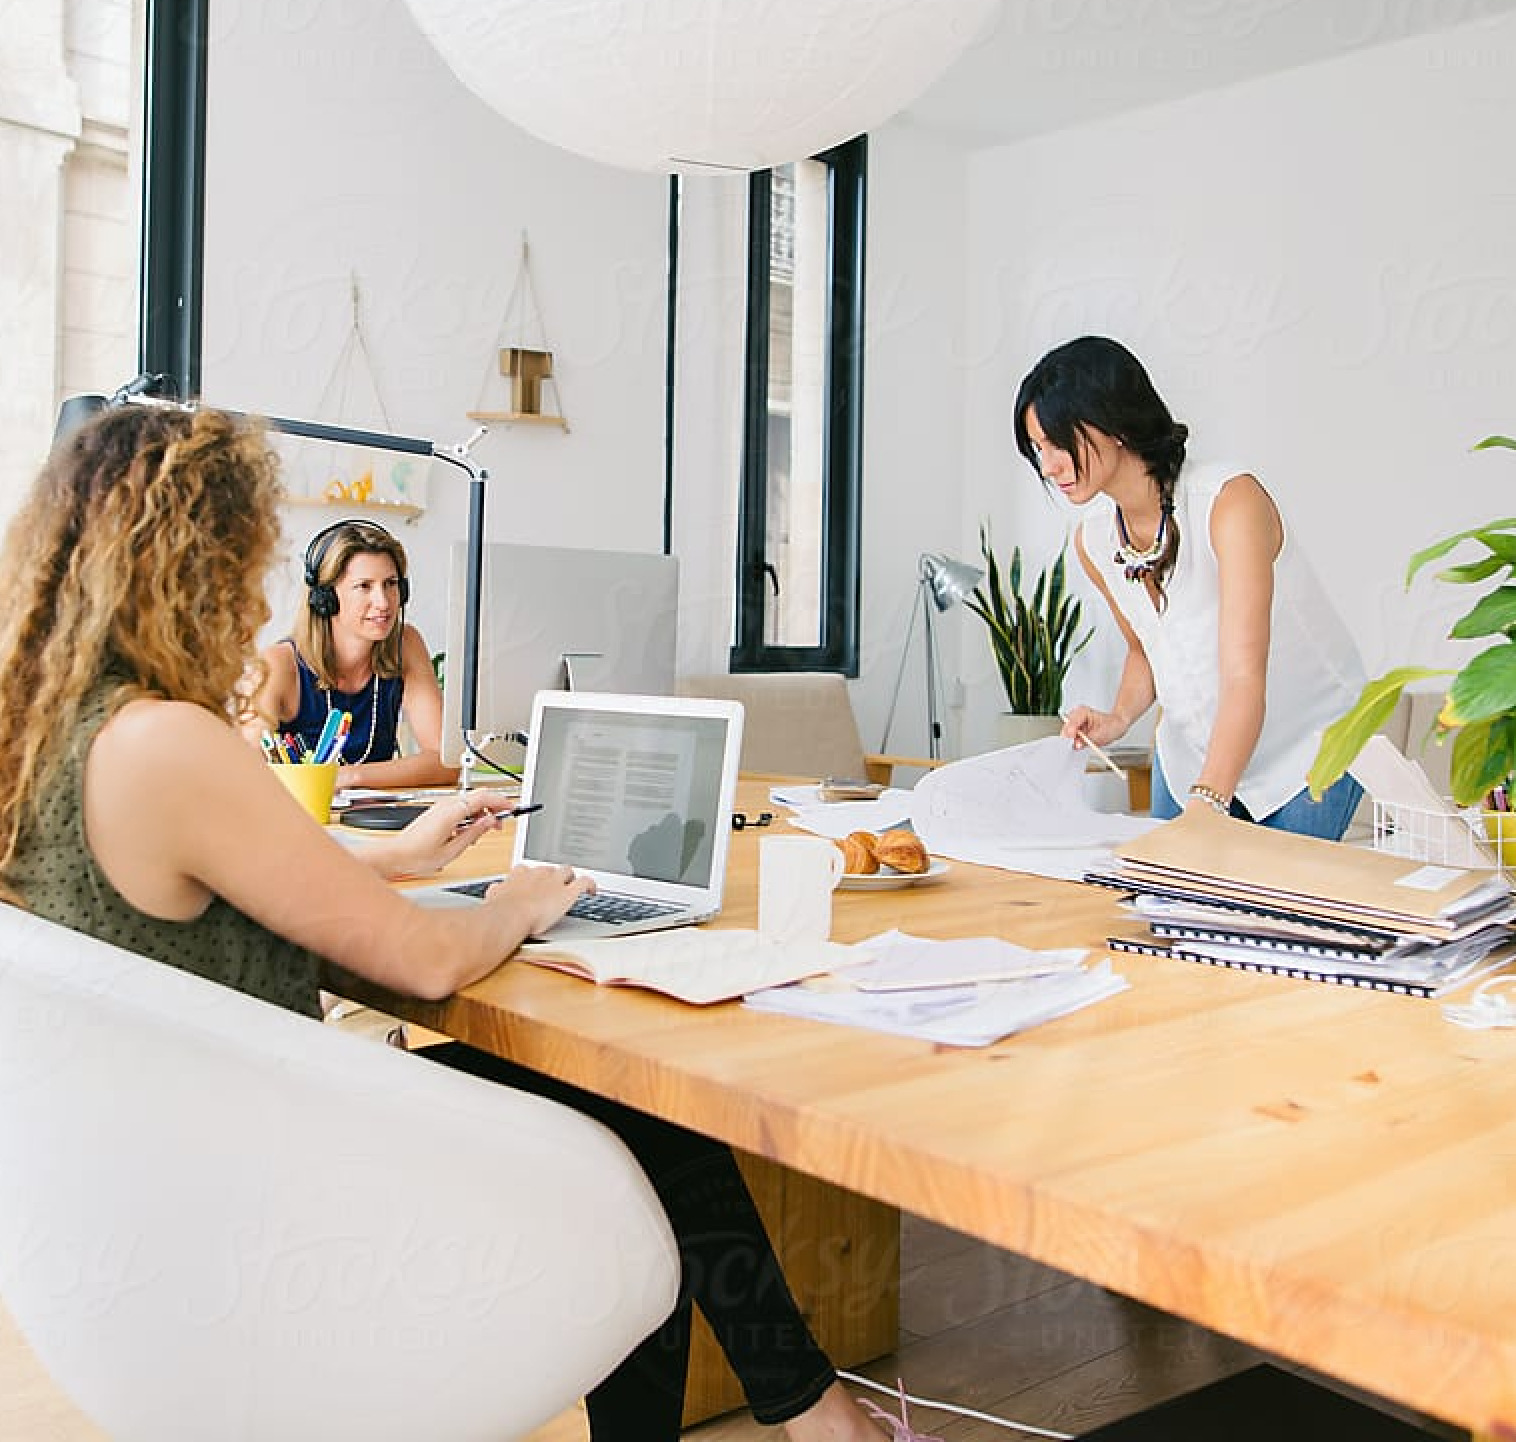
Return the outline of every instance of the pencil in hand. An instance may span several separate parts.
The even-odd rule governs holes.
[[[1081,731],[1078,735],[1079,742],[1093,753],[1109,770],[1122,779],[1126,779],[1126,773],[1102,748]],[[1060,712],[1060,718],[1067,723],[1068,717]]]

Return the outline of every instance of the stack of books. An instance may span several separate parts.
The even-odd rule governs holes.
[[[1438,996],[1516,958],[1516,907],[1507,880],[1494,870],[1433,865],[1413,858],[1282,832],[1225,817],[1189,813],[1115,849],[1115,865],[1087,873],[1085,880],[1123,890],[1139,926],[1106,940],[1112,951],[1159,955],[1211,965],[1424,996]]]

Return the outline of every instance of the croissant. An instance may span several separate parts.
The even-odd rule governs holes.
[[[875,849],[879,862],[899,872],[914,875],[924,873],[930,867],[930,859],[919,837],[913,832],[902,829],[894,829],[883,832],[878,838]]]
[[[866,831],[856,831],[837,843],[843,854],[845,872],[853,875],[877,873],[880,864],[876,849],[876,838],[873,833]]]

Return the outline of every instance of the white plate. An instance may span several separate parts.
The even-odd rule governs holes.
[[[883,866],[879,872],[870,874],[844,873],[838,884],[839,889],[877,890],[901,888],[938,880],[950,870],[948,863],[938,860],[933,860],[926,872],[915,874],[902,873]]]

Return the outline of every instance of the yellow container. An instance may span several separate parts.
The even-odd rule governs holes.
[[[338,768],[337,762],[324,763],[274,764],[268,768],[319,824],[326,825],[329,821]]]
[[[1516,871],[1516,812],[1487,810],[1483,812],[1483,823],[1485,835],[1494,845],[1500,867],[1507,872]]]

